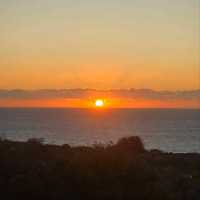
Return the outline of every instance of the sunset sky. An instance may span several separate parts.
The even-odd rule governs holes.
[[[171,1],[163,0],[67,0],[0,0],[0,89],[19,89],[34,90],[43,89],[88,88],[103,90],[137,88],[147,88],[155,90],[199,90],[200,55],[200,17],[199,0],[175,0]]]

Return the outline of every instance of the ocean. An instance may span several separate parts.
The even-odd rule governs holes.
[[[141,138],[144,144],[146,149],[159,149],[168,152],[196,152],[200,153],[200,110],[166,109],[61,109],[57,109],[21,108],[0,108],[0,137],[3,139],[7,139],[19,141],[25,141],[30,138],[44,138],[45,142],[48,143],[61,145],[63,144],[78,145],[107,144],[111,141],[116,142],[119,138],[138,135]]]

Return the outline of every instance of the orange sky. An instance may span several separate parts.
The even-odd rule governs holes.
[[[0,11],[1,15],[0,22],[0,89],[43,89],[48,88],[52,89],[67,88],[125,89],[130,88],[149,88],[159,90],[191,90],[199,88],[199,72],[200,60],[199,55],[200,50],[199,27],[200,21],[199,0],[175,0],[171,1],[161,0],[140,0],[133,1],[127,0],[121,1],[117,0],[69,1],[65,1],[61,0],[53,1],[12,0],[13,1],[0,1]]]
[[[199,90],[200,86],[200,11],[199,0],[175,0],[171,1],[161,0],[122,0],[102,0],[68,1],[58,0],[54,1],[44,0],[13,0],[11,1],[0,1],[0,90],[24,89],[29,90],[75,88],[92,88],[100,90],[139,88],[147,88],[159,91]],[[44,98],[5,98],[0,96],[0,106],[38,107],[93,107],[93,95],[79,98],[64,98],[58,97]],[[115,98],[112,95],[108,96],[106,107],[199,107],[199,98],[183,98],[173,99],[129,98],[122,96]],[[95,96],[100,99],[104,96]]]
[[[102,99],[106,102],[105,103],[104,109],[115,108],[200,108],[200,99],[182,100],[157,100],[139,99],[133,100],[135,99],[121,98],[110,98],[106,99]],[[44,107],[44,108],[52,107],[63,108],[61,107],[76,108],[95,108],[95,100],[97,99],[87,99],[81,98],[83,99],[65,98],[59,98],[57,99],[31,99],[27,100],[15,99],[0,99],[0,107]]]

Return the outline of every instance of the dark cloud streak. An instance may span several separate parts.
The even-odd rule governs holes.
[[[0,90],[0,99],[45,99],[66,98],[80,98],[101,97],[106,97],[123,98],[146,99],[171,100],[175,99],[182,100],[192,100],[190,99],[200,100],[200,90],[184,91],[157,91],[149,89],[130,89],[124,90],[126,89],[116,90],[105,90],[83,89],[63,89],[59,90],[53,89],[45,89],[43,90]]]

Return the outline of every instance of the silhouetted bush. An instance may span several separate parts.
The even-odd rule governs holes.
[[[44,144],[44,140],[45,142],[44,138],[31,138],[27,140],[27,143],[36,144],[40,144],[38,145]]]
[[[139,137],[130,137],[121,139],[115,144],[110,144],[106,146],[96,145],[92,147],[70,147],[69,145],[55,146],[57,145],[42,144],[40,140],[31,140],[27,142],[15,142],[6,140],[0,142],[0,199],[5,200],[9,199],[32,200],[46,199],[51,200],[80,199],[97,200],[195,200],[199,200],[200,196],[200,154],[169,154],[156,150],[150,151],[146,151]]]
[[[118,141],[116,145],[116,147],[123,151],[132,152],[130,153],[134,152],[141,153],[145,152],[144,146],[141,140],[138,136],[133,136],[131,137],[123,138]]]

